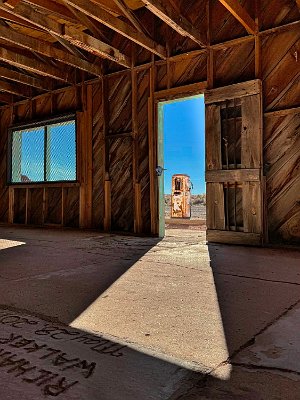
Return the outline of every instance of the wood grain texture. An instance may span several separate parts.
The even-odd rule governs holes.
[[[213,104],[206,106],[206,132],[205,136],[206,144],[206,170],[222,170],[221,142],[221,123],[220,106]]]

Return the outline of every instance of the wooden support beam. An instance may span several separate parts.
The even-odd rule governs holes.
[[[179,14],[168,0],[142,0],[145,5],[150,11],[167,24],[181,35],[189,38],[203,47],[207,46],[206,45],[206,39],[201,36],[198,29],[195,28],[191,22],[187,20],[184,16]]]
[[[35,25],[50,33],[58,36],[69,41],[71,43],[78,47],[83,49],[97,56],[104,57],[129,68],[131,65],[130,59],[126,55],[121,53],[120,51],[93,37],[72,27],[66,26],[49,18],[34,10],[34,8],[27,4],[23,3],[19,3],[13,10],[6,6],[3,0],[0,0],[0,9],[7,11]]]
[[[106,37],[98,26],[96,21],[90,18],[86,15],[80,11],[73,7],[67,3],[66,2],[66,7],[70,10],[76,19],[78,21],[84,26],[88,28],[88,30],[92,33],[95,38],[106,41]]]
[[[70,54],[62,50],[56,48],[49,43],[23,34],[16,31],[9,27],[1,26],[0,24],[0,38],[4,39],[9,42],[43,55],[64,63],[101,77],[102,72],[101,67],[97,65],[81,59]]]
[[[166,56],[166,51],[164,47],[156,43],[150,38],[144,34],[138,31],[130,25],[126,23],[120,19],[110,14],[110,13],[99,7],[95,7],[90,1],[84,0],[63,0],[90,17],[105,25],[111,29],[117,32],[123,36],[129,39],[164,59]]]
[[[1,91],[14,95],[26,98],[31,98],[33,94],[32,92],[32,88],[27,86],[25,86],[15,83],[9,82],[2,80],[0,80],[0,91]]]
[[[45,12],[49,11],[49,14],[54,14],[64,19],[72,22],[76,22],[76,20],[73,15],[71,11],[67,9],[64,5],[58,3],[58,2],[50,0],[27,0],[27,3],[29,3],[35,6],[36,6]]]
[[[107,180],[105,180],[104,191],[104,202],[105,206],[104,223],[104,230],[105,232],[109,232],[111,229],[111,181]]]
[[[0,47],[0,60],[5,62],[11,65],[36,73],[40,75],[46,76],[69,83],[75,83],[74,80],[67,71],[62,71],[52,66],[43,63],[38,61],[38,60],[21,55],[14,52]]]
[[[0,10],[0,18],[3,20],[11,22],[28,28],[33,29],[38,29],[34,25],[4,10]],[[37,30],[41,31],[41,29],[39,29]]]
[[[148,33],[145,28],[140,22],[137,17],[133,14],[132,10],[127,6],[124,0],[113,0],[122,12],[133,25],[139,32],[144,34],[149,35],[149,31]]]
[[[48,90],[51,88],[52,84],[53,83],[49,80],[44,78],[43,80],[33,77],[24,74],[4,67],[0,66],[0,77],[17,82],[23,84],[35,87],[39,89]]]
[[[13,8],[22,0],[5,0],[5,4],[10,7]]]
[[[255,22],[248,13],[240,4],[238,0],[219,0],[221,4],[223,4],[224,7],[229,10],[232,15],[241,23],[250,34],[256,34],[257,32],[257,26]]]
[[[13,95],[7,93],[1,92],[0,95],[0,102],[2,102],[8,104],[12,104],[13,102]]]
[[[87,60],[87,58],[82,52],[82,51],[75,46],[59,36],[52,33],[51,34],[52,38],[53,37],[64,47],[72,54],[80,59],[84,59]]]
[[[6,92],[11,94],[23,97],[28,98],[32,97],[32,91],[30,87],[21,85],[19,84],[8,82],[1,80],[0,81],[0,91]]]
[[[97,56],[105,58],[115,62],[127,68],[129,68],[131,64],[130,58],[126,55],[122,53],[117,49],[85,33],[79,31],[72,27],[65,27],[64,36],[67,40],[79,47]]]

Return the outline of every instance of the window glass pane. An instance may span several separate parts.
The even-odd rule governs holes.
[[[66,122],[48,126],[47,141],[47,150],[46,173],[46,181],[53,181],[76,180],[76,142],[75,121],[68,121]]]
[[[12,138],[12,182],[16,183],[25,182],[38,182],[44,180],[44,127],[40,128],[32,129],[24,131],[14,131]]]

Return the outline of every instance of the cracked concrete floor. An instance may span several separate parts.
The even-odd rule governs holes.
[[[300,399],[300,335],[300,252],[294,250],[250,248],[234,246],[206,245],[204,232],[193,229],[168,229],[165,240],[108,235],[91,232],[12,228],[2,227],[0,234],[0,400],[21,398],[25,400],[58,397],[62,399],[109,400],[160,400],[244,399],[249,400]]]

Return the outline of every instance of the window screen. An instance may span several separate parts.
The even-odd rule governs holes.
[[[37,127],[33,126],[24,128],[12,129],[11,132],[12,137],[11,144],[11,164],[10,179],[11,183],[41,182],[72,181],[76,180],[76,129],[75,118],[57,122],[48,123]]]

